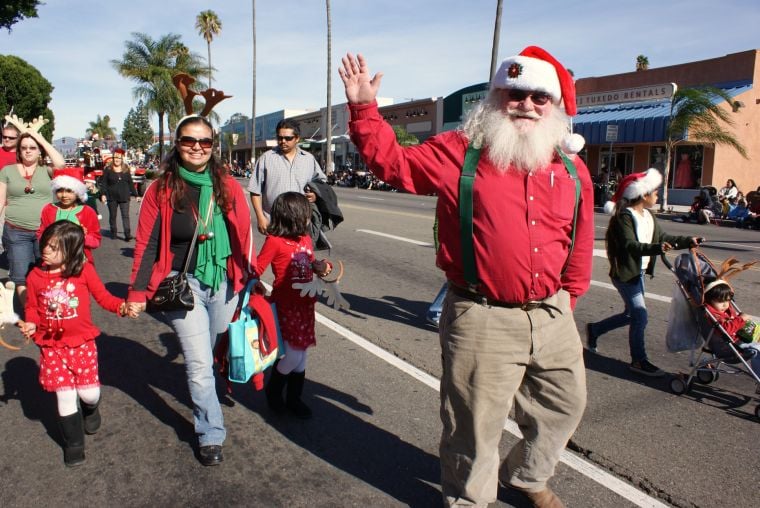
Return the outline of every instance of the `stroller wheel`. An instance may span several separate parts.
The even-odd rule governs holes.
[[[698,370],[696,376],[698,381],[703,384],[711,384],[719,379],[719,373],[715,371],[709,370]]]
[[[688,392],[690,387],[683,378],[684,377],[680,376],[673,377],[670,382],[670,388],[673,393],[677,395],[682,395]]]

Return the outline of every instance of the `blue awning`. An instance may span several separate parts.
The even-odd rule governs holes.
[[[670,100],[654,101],[616,104],[580,108],[573,121],[573,130],[584,137],[587,145],[595,145],[606,144],[605,138],[607,125],[618,125],[618,138],[616,143],[634,143],[663,142],[665,138],[665,132],[670,113]],[[752,88],[752,83],[747,81],[733,83],[715,86],[722,89],[734,97]]]

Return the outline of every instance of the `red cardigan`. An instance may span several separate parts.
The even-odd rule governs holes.
[[[94,260],[92,250],[99,247],[102,239],[99,221],[95,212],[90,206],[83,205],[81,210],[75,215],[77,219],[86,232],[84,243],[84,247],[85,255],[90,263],[94,264]],[[43,232],[47,227],[56,221],[56,214],[59,207],[52,203],[48,203],[43,208],[41,212],[41,223],[36,234],[39,241]]]
[[[147,188],[140,208],[130,286],[127,301],[141,303],[152,297],[161,281],[165,279],[171,270],[173,257],[170,249],[171,227],[173,212],[170,202],[171,189],[159,196],[157,180]],[[227,280],[232,282],[235,293],[242,291],[248,279],[255,271],[256,259],[254,241],[251,229],[251,218],[247,200],[239,183],[231,177],[225,177],[225,183],[230,193],[231,207],[224,214],[227,225],[232,253],[227,262]],[[143,255],[154,228],[159,228],[158,236],[159,242],[157,260],[145,259]],[[147,274],[151,274],[146,286],[142,281],[148,279]]]

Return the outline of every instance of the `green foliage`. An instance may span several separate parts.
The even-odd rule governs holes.
[[[648,70],[649,64],[649,62],[648,57],[642,54],[637,56],[636,61],[636,70],[639,71]]]
[[[97,134],[99,135],[100,139],[104,140],[111,139],[115,139],[116,137],[114,129],[110,125],[110,116],[106,115],[102,117],[98,114],[95,121],[89,122],[89,126],[86,131],[88,135]]]
[[[183,72],[195,78],[203,74],[205,70],[202,65],[202,58],[188,49],[181,41],[181,36],[174,34],[164,35],[155,40],[145,33],[132,33],[133,40],[125,41],[125,50],[121,60],[112,60],[111,64],[122,76],[134,81],[137,85],[132,89],[134,98],[144,100],[146,108],[158,115],[159,138],[163,140],[164,128],[164,118],[168,113],[177,118],[183,116],[181,99],[171,80],[175,74]],[[159,144],[159,157],[163,158],[163,145]]]
[[[40,5],[45,5],[39,0],[4,0],[0,7],[0,29],[6,28],[11,33],[11,26],[25,18],[34,18],[38,17],[37,8]]]
[[[0,118],[12,112],[27,122],[41,115],[50,121],[40,131],[46,139],[51,140],[54,129],[54,115],[48,106],[51,100],[53,87],[49,81],[44,78],[38,70],[19,57],[8,55],[0,55]]]
[[[153,131],[149,122],[148,114],[143,102],[141,100],[136,108],[131,109],[125,119],[122,134],[122,140],[126,143],[127,147],[144,150],[150,146],[153,140]]]
[[[419,144],[419,139],[414,135],[409,133],[401,126],[392,126],[398,143],[403,146],[408,146],[415,145]]]
[[[195,27],[207,43],[208,61],[208,85],[211,89],[212,76],[211,55],[210,45],[214,37],[220,34],[222,27],[222,23],[215,12],[210,10],[200,12],[196,18]]]

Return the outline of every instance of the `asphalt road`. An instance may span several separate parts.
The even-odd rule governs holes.
[[[206,469],[195,460],[190,404],[179,345],[167,325],[147,315],[137,320],[119,319],[98,309],[94,317],[104,334],[98,341],[103,389],[103,429],[87,440],[87,463],[73,471],[64,467],[55,429],[55,398],[38,388],[36,347],[26,346],[21,352],[0,351],[3,387],[0,417],[5,429],[4,450],[0,459],[0,506],[156,506],[437,506],[440,501],[437,445],[440,429],[436,380],[440,373],[440,352],[436,330],[424,321],[424,313],[445,279],[434,263],[432,232],[435,197],[336,188],[347,220],[328,236],[335,247],[330,256],[347,264],[341,287],[352,308],[342,313],[319,304],[318,345],[310,352],[305,398],[316,414],[308,423],[270,415],[262,395],[247,385],[235,385],[223,403],[228,434],[223,466]],[[760,423],[751,416],[756,404],[750,380],[723,377],[711,386],[698,386],[681,398],[669,393],[667,379],[645,380],[629,372],[626,331],[620,330],[600,339],[600,354],[586,356],[589,396],[587,412],[551,485],[571,507],[644,506],[756,506],[754,487],[760,477],[760,457],[755,449]],[[687,366],[688,355],[666,353],[664,337],[673,278],[661,265],[656,278],[648,282],[650,317],[647,346],[653,361],[673,374]],[[760,232],[663,222],[667,232],[707,236],[706,253],[717,260],[734,254],[743,261],[760,257]],[[608,287],[607,260],[595,256],[592,289],[579,301],[576,316],[579,328],[622,307],[618,295]],[[106,238],[95,254],[98,272],[116,294],[126,294],[132,244]],[[739,304],[749,313],[760,316],[760,272],[750,270],[736,281]],[[502,491],[497,506],[526,506],[521,497]],[[607,218],[597,214],[597,249],[602,249]],[[506,430],[501,445],[504,454],[517,438]],[[4,330],[4,338],[13,339],[14,330]]]

